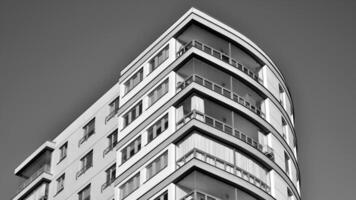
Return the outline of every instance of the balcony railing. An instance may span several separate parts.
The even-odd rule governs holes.
[[[103,157],[105,157],[105,155],[109,153],[112,149],[113,151],[113,149],[116,145],[118,143],[114,143],[110,145],[105,149],[104,149],[103,153]]]
[[[194,190],[192,191],[183,197],[178,200],[220,200],[222,199],[213,196],[201,191],[197,190]]]
[[[115,178],[113,178],[111,179],[106,181],[101,187],[101,192],[102,192],[108,187],[115,181]]]
[[[270,187],[264,182],[255,176],[237,166],[236,164],[228,162],[215,156],[205,152],[196,148],[194,148],[179,159],[177,160],[177,164],[179,168],[189,161],[194,158],[204,162],[222,170],[223,170],[240,178],[256,186],[264,191],[268,193],[270,193]]]
[[[179,57],[185,53],[187,51],[193,47],[194,47],[219,59],[226,63],[227,63],[249,76],[256,81],[261,84],[263,84],[263,80],[256,75],[256,74],[246,67],[240,63],[239,63],[231,57],[228,55],[222,52],[211,47],[196,40],[192,40],[180,48],[180,49],[177,53],[177,57]]]
[[[94,165],[91,164],[93,163],[89,164],[88,165],[81,168],[76,174],[76,179],[77,179],[89,169]]]
[[[88,140],[89,137],[95,133],[95,132],[93,129],[91,132],[85,133],[83,137],[79,140],[78,146],[79,146],[87,140]]]
[[[265,119],[265,114],[261,111],[260,107],[262,106],[258,105],[254,105],[237,94],[228,89],[224,88],[224,87],[217,84],[198,75],[194,74],[185,79],[184,81],[177,84],[177,89],[183,89],[193,82],[194,82],[207,88],[234,101],[235,102],[240,104],[252,111],[261,117]]]
[[[193,110],[181,119],[177,121],[177,127],[181,126],[182,124],[186,123],[192,119],[196,119],[208,125],[232,136],[248,144],[259,151],[265,155],[270,159],[273,161],[274,159],[274,152],[272,148],[266,145],[263,145],[253,139],[249,137],[244,133],[238,130],[233,128],[229,125],[214,118],[207,115],[196,110]]]
[[[44,165],[40,168],[27,179],[19,185],[16,191],[16,195],[17,194],[20,192],[31,183],[38,177],[42,174],[45,173],[49,173],[50,175],[50,165],[46,165],[48,164]]]
[[[116,115],[119,109],[120,108],[116,108],[110,112],[108,116],[106,116],[105,120],[105,124],[107,122]]]

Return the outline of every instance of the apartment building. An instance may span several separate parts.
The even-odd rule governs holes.
[[[13,200],[38,200],[42,199],[65,200],[115,199],[136,200],[223,200],[256,199],[300,200],[300,178],[297,157],[297,145],[294,125],[293,102],[283,76],[270,58],[256,45],[243,35],[219,21],[196,9],[192,8],[187,12],[133,61],[121,71],[119,81],[104,95],[52,141],[47,141],[26,158],[15,170],[15,174],[22,179]]]

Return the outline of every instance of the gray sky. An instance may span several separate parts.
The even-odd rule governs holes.
[[[354,199],[356,159],[355,107],[356,89],[354,82],[356,78],[355,51],[356,37],[356,4],[351,1],[319,1],[263,0],[200,1],[196,0],[158,1],[112,1],[74,1],[7,1],[1,0],[0,5],[0,193],[2,199],[9,199],[15,192],[17,180],[13,173],[14,168],[41,144],[45,141],[52,139],[58,134],[112,86],[117,81],[120,70],[130,62],[192,6],[197,8],[225,23],[244,34],[261,47],[275,62],[285,76],[294,98],[302,183],[302,198],[314,200]]]

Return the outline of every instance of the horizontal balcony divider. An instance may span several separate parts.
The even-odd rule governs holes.
[[[193,47],[194,47],[206,53],[223,61],[224,62],[229,64],[249,76],[260,84],[263,84],[263,80],[256,75],[256,74],[246,67],[232,58],[228,55],[205,44],[196,40],[192,40],[180,48],[177,53],[177,57],[181,56],[187,51]]]
[[[176,162],[179,168],[192,159],[195,158],[206,163],[225,171],[238,177],[256,186],[269,194],[270,194],[270,186],[258,178],[246,171],[237,166],[236,164],[228,162],[215,156],[205,152],[196,148],[194,148],[188,152],[176,161]]]
[[[194,74],[184,80],[184,81],[177,84],[177,89],[179,90],[183,89],[193,82],[203,86],[230,99],[239,104],[247,108],[255,113],[264,119],[265,119],[265,115],[261,110],[260,105],[254,105],[246,100],[242,97],[228,89],[224,88],[224,87],[217,84],[198,75]]]
[[[50,165],[46,164],[47,165],[44,165],[40,168],[27,179],[19,185],[16,191],[16,194],[20,193],[21,191],[31,183],[38,177],[42,174],[44,173],[48,173],[51,174],[50,171]]]
[[[263,145],[253,139],[249,137],[244,133],[238,130],[233,128],[225,123],[215,119],[203,113],[196,110],[193,110],[181,119],[177,121],[177,128],[181,125],[186,123],[192,119],[196,119],[208,125],[234,137],[248,144],[265,155],[274,162],[274,152],[272,148],[267,145]]]

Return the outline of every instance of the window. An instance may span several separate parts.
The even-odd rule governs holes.
[[[169,45],[168,45],[163,49],[155,56],[149,61],[150,68],[149,69],[150,74],[153,71],[169,57]]]
[[[125,198],[127,196],[139,187],[140,183],[140,173],[138,173],[135,175],[126,182],[120,187],[120,195],[121,199]]]
[[[282,125],[282,134],[283,138],[287,141],[287,124],[284,118],[285,117],[281,117]]]
[[[88,185],[78,193],[78,199],[81,200],[90,200],[90,184]]]
[[[165,191],[164,193],[154,199],[155,200],[168,200],[168,191]]]
[[[93,166],[93,150],[90,151],[90,152],[85,155],[85,156],[80,159],[81,163],[81,168],[79,172],[78,170],[77,177],[77,178],[84,173],[90,168]]]
[[[63,190],[64,188],[64,186],[65,174],[62,174],[57,180],[57,194]]]
[[[111,119],[117,112],[119,109],[119,97],[116,98],[116,99],[112,101],[109,105],[110,110],[109,114],[106,118],[105,120],[107,121]]]
[[[125,94],[127,93],[131,90],[143,80],[143,68],[142,68],[137,72],[128,80],[124,83],[125,88],[124,93]]]
[[[150,93],[149,93],[148,97],[149,99],[148,106],[150,106],[156,102],[158,100],[165,94],[168,92],[168,79],[165,80],[165,81],[158,86]]]
[[[94,118],[83,127],[84,132],[84,136],[80,139],[79,144],[79,145],[86,141],[89,137],[95,133],[95,118]]]
[[[133,156],[139,151],[140,151],[141,147],[141,136],[140,136],[133,141],[121,151],[122,155],[122,163],[126,162],[127,160]]]
[[[113,181],[114,183],[114,181],[116,177],[116,166],[115,164],[113,165],[108,169],[106,171],[106,182],[109,186]]]
[[[59,158],[59,162],[63,160],[67,155],[67,152],[68,142],[65,143],[59,148],[60,152]]]
[[[285,171],[289,177],[290,168],[289,163],[289,161],[290,159],[286,152],[284,152],[285,162]]]
[[[124,129],[127,126],[133,121],[137,118],[142,114],[142,101],[139,102],[139,103],[132,108],[123,116],[124,121],[123,125],[124,123]]]
[[[165,152],[157,158],[145,168],[147,168],[147,180],[149,179],[158,173],[167,166],[168,156],[168,151]]]
[[[111,133],[111,134],[107,136],[108,142],[108,147],[104,150],[103,155],[104,156],[113,149],[116,145],[117,143],[118,131],[116,128],[116,130]]]
[[[155,123],[148,129],[148,143],[155,139],[158,136],[167,129],[169,124],[168,123],[168,114],[165,115],[165,116],[160,119]]]

